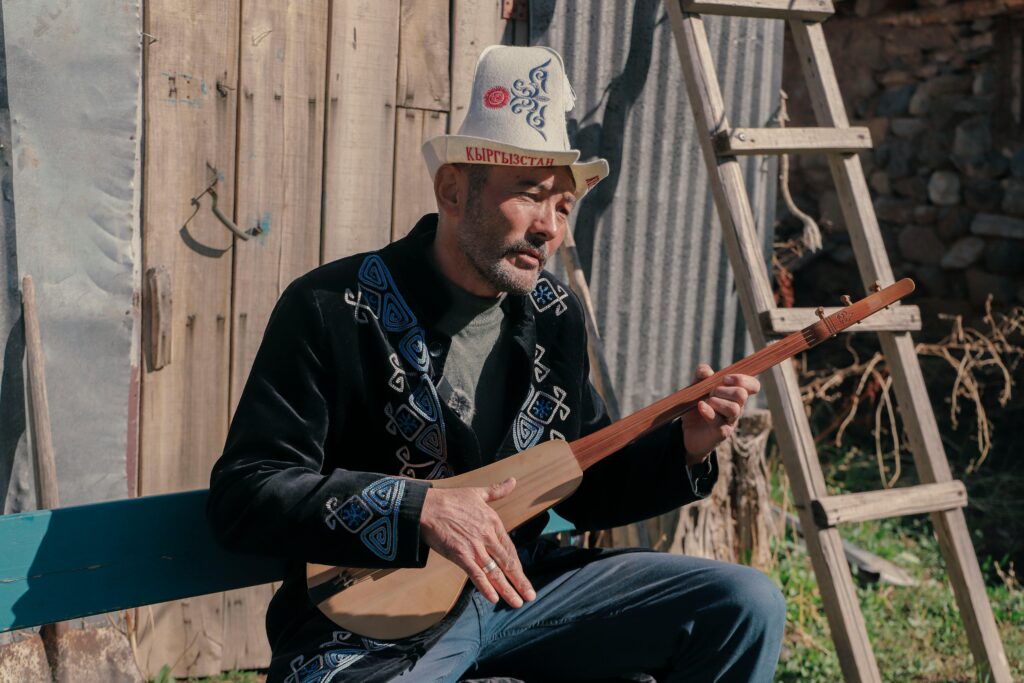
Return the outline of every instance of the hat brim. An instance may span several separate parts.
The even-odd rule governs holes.
[[[423,144],[422,150],[431,178],[435,176],[438,169],[445,163],[464,163],[532,167],[570,166],[576,186],[574,193],[578,200],[610,173],[607,160],[601,159],[578,163],[580,152],[576,150],[556,151],[528,149],[481,137],[456,135],[441,135],[428,140]]]

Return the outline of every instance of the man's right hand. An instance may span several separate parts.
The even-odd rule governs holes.
[[[427,491],[420,518],[421,532],[427,545],[463,569],[480,592],[492,603],[497,603],[499,596],[514,608],[522,607],[524,599],[531,602],[537,596],[522,568],[514,545],[497,513],[487,504],[509,494],[516,486],[515,478],[488,487],[432,488]],[[493,558],[498,566],[489,572],[483,570]]]

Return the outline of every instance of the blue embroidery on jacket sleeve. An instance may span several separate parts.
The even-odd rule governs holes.
[[[400,506],[404,494],[405,480],[396,478],[384,478],[365,487],[360,497],[377,512],[384,516],[366,526],[360,534],[360,539],[372,552],[385,561],[393,561],[397,555],[397,529]]]
[[[405,479],[386,477],[367,485],[358,496],[352,496],[343,504],[339,505],[336,497],[329,498],[326,504],[325,524],[333,530],[340,526],[351,533],[359,533],[360,540],[376,555],[386,561],[393,561],[397,555],[397,535],[399,512],[405,489]]]

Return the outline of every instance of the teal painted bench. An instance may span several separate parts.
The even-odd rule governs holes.
[[[205,519],[206,489],[172,494],[133,498],[95,504],[0,516],[0,632],[9,631],[139,606],[278,581],[285,575],[284,560],[231,553],[218,546]],[[572,530],[570,523],[552,513],[544,533]]]

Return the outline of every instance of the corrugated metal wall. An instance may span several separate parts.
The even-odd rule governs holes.
[[[577,97],[570,135],[584,157],[599,156],[609,159],[612,175],[582,202],[576,221],[576,238],[595,301],[597,317],[622,411],[634,411],[690,382],[695,364],[704,360],[719,368],[746,353],[747,338],[722,240],[677,52],[663,3],[659,0],[563,2],[535,0],[531,4],[531,44],[552,46],[562,54]],[[758,127],[771,125],[777,106],[781,77],[783,24],[778,21],[708,17],[706,24],[731,125]],[[746,182],[767,255],[775,209],[777,163],[750,157],[744,164]]]

